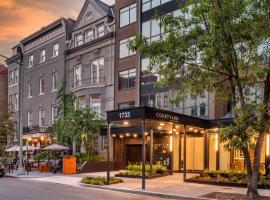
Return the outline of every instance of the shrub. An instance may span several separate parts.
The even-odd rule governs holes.
[[[106,179],[103,177],[84,177],[81,181],[81,183],[95,185],[106,185],[107,183]],[[123,180],[118,178],[112,177],[110,177],[110,184],[115,184],[124,182],[123,181]]]
[[[76,154],[75,154],[77,162],[80,163],[82,163],[86,161],[103,161],[106,160],[102,157],[97,155],[90,155],[90,156],[85,153],[78,153]]]

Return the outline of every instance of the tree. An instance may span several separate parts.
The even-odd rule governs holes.
[[[159,12],[154,19],[159,21],[162,27],[163,34],[162,39],[150,43],[148,39],[142,36],[138,36],[129,45],[131,49],[136,50],[150,58],[148,73],[155,72],[161,75],[161,80],[157,85],[163,87],[170,87],[176,94],[174,101],[179,101],[185,99],[188,94],[197,95],[206,90],[215,94],[217,101],[226,102],[230,101],[234,110],[235,119],[234,124],[224,130],[221,134],[222,142],[225,142],[228,149],[233,148],[239,149],[243,151],[245,159],[248,177],[248,188],[247,193],[250,198],[255,198],[259,195],[258,190],[259,163],[265,132],[269,131],[269,113],[270,91],[270,63],[269,40],[270,32],[269,26],[270,8],[269,1],[265,0],[206,0],[202,1],[190,0],[180,7],[181,12],[176,16],[160,14]],[[254,97],[251,101],[246,97],[245,90],[249,88],[258,88],[262,92],[261,96]],[[254,151],[254,161],[251,160],[250,151]]]
[[[60,143],[63,143],[71,146],[72,141],[82,142],[85,149],[88,155],[92,155],[94,148],[94,136],[99,133],[99,131],[102,121],[98,114],[88,106],[83,108],[75,108],[74,104],[75,96],[71,93],[67,93],[62,89],[60,89],[58,97],[58,108],[60,108],[58,112],[58,119],[55,125],[55,128],[57,132],[57,136]]]

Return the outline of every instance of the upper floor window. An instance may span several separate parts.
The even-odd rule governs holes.
[[[59,55],[59,44],[54,44],[53,47],[53,57],[55,57]]]
[[[16,92],[16,94],[14,94],[14,105],[13,103],[14,107],[14,110],[17,111],[19,110],[19,96]]]
[[[104,36],[104,24],[100,24],[102,25],[98,25],[97,28],[97,37],[101,37]]]
[[[94,29],[90,29],[92,30],[87,30],[85,33],[85,42],[89,42],[95,39],[94,36],[95,38]]]
[[[90,97],[90,106],[99,116],[101,113],[101,96],[99,95],[93,95],[91,96]]]
[[[45,62],[46,58],[46,53],[45,49],[44,49],[40,51],[40,63]]]
[[[194,105],[191,109],[191,116],[192,116],[196,117],[197,115],[197,107],[195,106]]]
[[[81,66],[79,65],[80,66],[75,66],[74,69],[74,86],[76,87],[81,85],[82,83],[82,77],[81,70]]]
[[[28,83],[28,98],[31,98],[32,96],[32,81],[31,79]]]
[[[119,103],[118,105],[118,109],[121,109],[119,110],[124,109],[131,108],[135,107],[135,102],[133,101],[129,101],[131,102],[127,102]]]
[[[93,61],[92,60],[91,67],[91,83],[101,83],[103,81],[104,77],[104,58],[99,58],[97,59]]]
[[[135,69],[131,69],[120,72],[119,73],[118,86],[119,90],[127,89],[129,88],[133,88],[135,87],[136,79],[136,69],[134,68]]]
[[[14,69],[10,71],[9,72],[9,86],[12,86],[18,84],[19,74],[18,73],[18,69]]]
[[[160,5],[168,2],[172,0],[142,0],[142,10],[143,12],[151,9],[156,7]]]
[[[136,8],[137,10],[136,6],[136,2],[135,4],[133,4],[124,8],[120,9],[120,28],[132,23],[136,22],[136,16],[137,18],[136,14],[137,16],[136,12],[137,14]]]
[[[58,113],[57,106],[56,105],[52,105],[51,110],[51,120],[53,125],[54,123],[57,119],[57,111]]]
[[[52,75],[52,91],[53,91],[57,90],[57,85],[58,73],[56,72],[55,71]]]
[[[18,69],[14,69],[14,84],[18,84],[18,78],[19,74],[18,73]]]
[[[39,82],[39,94],[42,95],[44,94],[45,90],[45,77],[40,77]]]
[[[75,45],[77,46],[81,46],[83,43],[83,35],[81,34],[79,34],[75,36]]]
[[[131,41],[136,37],[133,36],[122,40],[121,39],[119,46],[120,46],[119,51],[119,58],[123,58],[128,56],[135,55],[136,53],[136,52],[129,49],[128,44]]]
[[[28,58],[28,65],[29,69],[31,67],[33,67],[34,63],[34,56],[32,55],[31,54]]]
[[[27,125],[28,127],[32,127],[33,125],[33,114],[32,110],[28,110],[27,115]]]
[[[85,108],[86,106],[86,96],[84,95],[85,96],[80,96],[78,99],[78,107],[81,108]]]
[[[200,116],[205,116],[207,114],[206,109],[206,104],[205,103],[201,103],[200,106]]]
[[[42,127],[45,125],[45,113],[43,108],[40,108],[39,111],[39,126]]]

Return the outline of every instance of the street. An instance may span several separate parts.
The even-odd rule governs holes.
[[[138,199],[155,200],[159,200],[159,198],[154,198],[145,196],[129,194],[116,192],[98,190],[86,188],[78,188],[65,185],[49,183],[41,183],[37,182],[25,181],[15,178],[0,178],[0,199],[3,200],[93,200],[99,200],[110,199],[114,200],[125,199],[140,200]]]

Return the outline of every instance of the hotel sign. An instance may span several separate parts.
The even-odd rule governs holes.
[[[179,122],[179,116],[169,114],[158,112],[156,112],[155,117],[155,119],[163,121],[167,121],[176,123]]]

